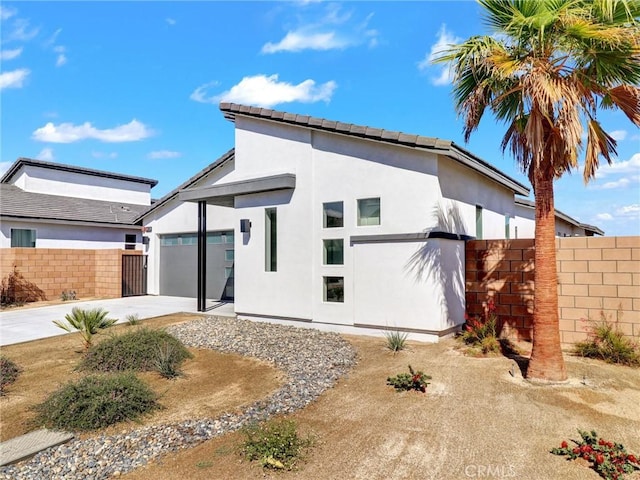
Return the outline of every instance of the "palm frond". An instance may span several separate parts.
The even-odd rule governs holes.
[[[612,162],[612,158],[616,153],[616,141],[602,129],[600,123],[592,119],[588,122],[587,139],[583,176],[585,183],[595,176],[595,173],[599,165],[599,160],[600,156],[604,157],[610,165]]]

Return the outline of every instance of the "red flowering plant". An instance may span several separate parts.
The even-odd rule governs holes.
[[[460,337],[464,343],[475,348],[479,348],[483,354],[496,353],[500,353],[500,343],[498,339],[499,333],[499,325],[496,305],[492,297],[487,303],[483,317],[474,318],[465,313],[465,323]]]
[[[432,377],[423,373],[422,371],[414,371],[410,364],[409,367],[409,373],[401,373],[394,377],[387,377],[387,385],[393,386],[397,391],[410,390],[416,390],[424,393],[429,383],[427,380],[430,380]]]
[[[595,431],[587,432],[578,430],[581,437],[581,441],[571,440],[577,445],[570,447],[566,441],[562,442],[560,448],[552,448],[551,453],[557,455],[563,455],[568,457],[568,459],[573,460],[580,458],[592,463],[591,467],[603,478],[609,480],[614,480],[623,479],[625,474],[630,474],[637,470],[640,470],[640,463],[635,455],[627,453],[624,446],[622,444],[610,442],[598,437]]]

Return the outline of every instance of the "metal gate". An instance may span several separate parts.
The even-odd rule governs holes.
[[[122,297],[147,295],[147,255],[122,255]]]

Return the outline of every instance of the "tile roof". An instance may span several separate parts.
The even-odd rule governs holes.
[[[95,200],[37,193],[25,191],[12,184],[0,183],[0,217],[7,218],[39,220],[48,220],[57,222],[88,223],[99,225],[124,226],[131,226],[136,224],[137,218],[149,206]]]
[[[137,217],[135,221],[140,221],[149,214],[164,205],[171,200],[178,197],[179,192],[184,189],[191,187],[200,180],[214,170],[222,166],[235,158],[235,149],[232,148],[212,163],[200,171],[177,187],[155,202]]]
[[[27,158],[22,157],[15,161],[7,171],[0,179],[0,183],[8,183],[11,178],[19,171],[22,166],[33,166],[55,170],[101,177],[122,180],[131,182],[147,184],[151,187],[155,186],[158,182],[157,180],[134,176],[127,175],[104,171],[69,165]]]
[[[602,231],[599,227],[579,222],[568,215],[557,209],[555,209],[555,215],[559,218],[574,226],[599,235],[604,235],[604,231]],[[522,206],[528,208],[535,209],[535,202],[526,198],[518,197],[514,197],[514,204]]]
[[[225,102],[221,102],[219,108],[227,119],[234,121],[236,116],[239,115],[268,120],[366,139],[415,148],[431,150],[451,158],[473,169],[521,195],[529,195],[529,188],[512,178],[508,176],[492,165],[451,141],[434,137],[429,137],[340,122],[304,115],[294,114],[270,109]]]

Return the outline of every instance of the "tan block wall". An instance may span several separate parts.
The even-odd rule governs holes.
[[[15,265],[25,279],[33,283],[45,292],[48,299],[54,299],[59,297],[63,290],[75,290],[78,298],[97,297],[117,298],[121,296],[122,254],[142,254],[136,251],[115,249],[99,250],[73,249],[17,248],[5,248],[0,250],[0,278],[5,278],[12,272]]]
[[[558,296],[561,339],[566,345],[586,338],[588,319],[599,320],[603,316],[618,323],[618,327],[627,335],[640,338],[640,237],[569,237],[557,239]],[[469,315],[481,315],[488,298],[493,297],[507,333],[522,339],[531,339],[534,282],[533,275],[534,239],[529,240],[471,241],[466,244],[466,302]]]

